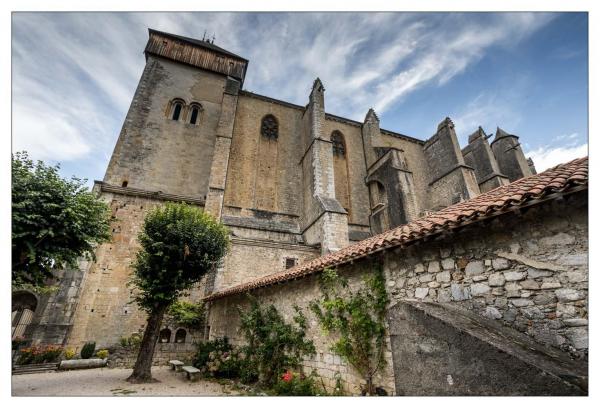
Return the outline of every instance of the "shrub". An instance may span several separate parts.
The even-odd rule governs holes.
[[[96,344],[95,342],[89,342],[85,343],[81,350],[80,354],[82,359],[88,359],[92,357],[94,353]]]
[[[193,303],[181,300],[178,300],[168,308],[165,316],[166,320],[171,321],[173,326],[179,326],[191,329],[203,326],[205,318],[205,308],[204,303]]]
[[[238,378],[240,374],[240,359],[239,350],[235,349],[229,342],[227,336],[210,341],[198,344],[198,347],[194,362],[194,366],[203,371],[203,375],[220,378]]]
[[[286,323],[283,317],[272,304],[263,308],[254,297],[249,296],[251,309],[246,312],[239,309],[242,330],[248,344],[242,348],[247,364],[256,368],[261,383],[269,387],[273,386],[277,380],[277,376],[283,373],[286,369],[298,367],[304,356],[314,355],[315,349],[313,342],[305,339],[305,332],[307,328],[306,319],[298,307],[294,306],[296,313],[293,319],[295,324]]]
[[[123,337],[120,338],[120,345],[123,347],[128,347],[130,345],[128,337],[123,336]]]
[[[98,351],[97,350],[96,355],[97,357],[102,359],[106,359],[109,355],[109,351],[105,349],[103,349]]]
[[[301,373],[295,373],[288,370],[280,377],[274,385],[272,390],[274,394],[284,396],[313,396],[326,394],[316,384],[316,376],[313,370],[309,377]]]
[[[19,357],[17,360],[17,364],[21,365],[30,364],[38,364],[45,363],[56,362],[63,351],[63,348],[57,345],[48,345],[44,346],[34,346],[27,348],[22,348]]]
[[[65,351],[65,359],[70,360],[74,358],[76,354],[74,349],[70,348],[66,350]]]
[[[22,337],[19,336],[12,339],[12,350],[17,350],[22,346],[26,344],[26,340]]]

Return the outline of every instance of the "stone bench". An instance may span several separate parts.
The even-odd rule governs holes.
[[[182,367],[184,366],[184,363],[178,360],[171,360],[167,363],[170,365],[171,369],[177,371],[175,372],[180,372]]]
[[[186,374],[187,379],[191,381],[195,381],[199,378],[201,371],[198,369],[192,366],[184,366],[181,368]]]

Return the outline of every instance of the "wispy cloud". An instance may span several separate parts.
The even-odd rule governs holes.
[[[493,14],[343,13],[291,13],[14,13],[13,21],[13,149],[28,149],[33,157],[41,159],[93,163],[94,170],[105,168],[144,65],[142,51],[147,39],[147,27],[198,38],[206,31],[208,36],[217,35],[216,44],[248,58],[251,63],[244,88],[299,104],[306,104],[313,78],[320,76],[327,90],[325,107],[330,112],[361,120],[370,106],[381,114],[403,102],[408,95],[422,88],[441,86],[466,71],[495,47],[511,47],[553,19],[552,14],[504,13]],[[494,118],[493,102],[488,101],[474,111],[464,112],[459,121],[470,128],[483,116]],[[82,174],[90,179],[100,178],[102,174]]]
[[[567,162],[576,158],[584,157],[588,155],[588,145],[586,143],[572,147],[542,147],[525,153],[526,157],[531,157],[533,160],[537,171],[541,172],[556,165]]]

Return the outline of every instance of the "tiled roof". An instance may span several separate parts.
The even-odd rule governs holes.
[[[337,266],[387,248],[405,245],[429,235],[452,229],[517,208],[527,206],[554,193],[565,193],[578,187],[588,185],[588,158],[584,157],[552,168],[542,173],[518,180],[508,185],[499,187],[469,200],[453,205],[434,213],[364,240],[335,252],[320,257],[286,270],[252,280],[245,283],[218,291],[205,298],[206,302],[231,295],[250,291],[258,288],[304,277],[321,271],[327,267]]]

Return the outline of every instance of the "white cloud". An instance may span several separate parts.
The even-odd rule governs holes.
[[[216,44],[250,60],[245,89],[302,105],[306,103],[314,77],[320,76],[327,90],[326,105],[328,112],[362,120],[368,108],[375,107],[380,114],[401,102],[405,97],[419,88],[443,84],[467,69],[495,46],[510,46],[547,23],[552,15],[535,13],[501,13],[476,16],[454,13],[447,14],[389,13],[155,13],[14,13],[13,18],[13,148],[30,148],[32,157],[68,161],[93,161],[95,168],[105,168],[144,65],[142,51],[147,40],[147,27],[201,39],[205,29],[208,36],[216,35]],[[101,178],[101,174],[81,174],[90,179]],[[493,112],[489,107],[479,116]]]
[[[525,157],[531,157],[533,160],[537,171],[541,172],[559,164],[567,162],[574,159],[583,157],[588,155],[588,145],[586,143],[573,147],[558,147],[554,148],[550,147],[542,147],[525,153]]]

